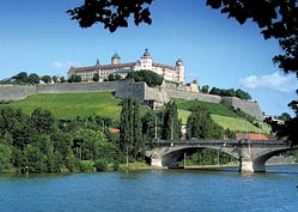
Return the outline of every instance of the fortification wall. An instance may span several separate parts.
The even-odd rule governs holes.
[[[145,99],[145,84],[144,82],[140,82],[136,83],[132,80],[128,80],[124,81],[119,81],[116,89],[116,93],[115,96],[119,98],[123,98],[130,97],[141,102],[143,102]]]
[[[37,93],[75,93],[94,92],[114,91],[116,91],[118,83],[117,81],[108,81],[110,82],[106,82],[86,83],[65,83],[61,84],[43,85],[37,85]]]
[[[167,89],[168,94],[170,98],[179,98],[189,100],[197,100],[214,103],[220,103],[221,99],[221,97],[219,96],[206,94],[195,92],[191,92],[175,90]]]
[[[0,88],[0,101],[15,101],[24,99],[29,96],[36,93],[37,89],[36,90],[36,86],[28,86],[10,85],[1,85]]]
[[[223,97],[221,98],[234,108],[236,109],[238,108],[246,113],[247,113],[255,117],[260,120],[264,120],[262,119],[264,118],[261,110],[260,109],[259,105],[255,102],[253,102],[242,100],[236,97]]]
[[[166,89],[164,89],[161,87],[150,87],[145,84],[145,100],[153,100],[158,102],[159,103],[166,103],[170,101],[170,98]]]
[[[0,101],[14,101],[23,99],[35,93],[47,94],[52,93],[74,93],[95,92],[116,91],[116,97],[122,98],[131,97],[141,102],[148,100],[152,100],[160,104],[166,103],[170,101],[170,98],[179,98],[189,100],[197,100],[214,103],[220,103],[222,99],[234,108],[238,108],[247,113],[261,120],[264,118],[258,104],[255,102],[244,101],[235,97],[224,97],[196,92],[185,91],[176,89],[173,87],[156,87],[152,88],[147,86],[145,82],[140,82],[136,83],[132,80],[127,80],[125,81],[100,82],[96,83],[68,83],[48,85],[27,86],[7,85],[0,86]]]

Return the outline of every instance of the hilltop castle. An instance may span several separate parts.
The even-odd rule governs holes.
[[[171,66],[157,63],[153,63],[153,60],[147,48],[142,57],[136,62],[121,63],[121,57],[116,53],[112,56],[111,60],[111,64],[100,65],[98,59],[96,65],[87,67],[71,67],[68,72],[68,79],[72,75],[80,75],[83,81],[92,81],[94,74],[98,73],[101,80],[108,79],[109,74],[119,74],[123,78],[125,78],[128,72],[131,71],[149,70],[163,76],[165,80],[173,81],[178,83],[183,84],[184,80],[184,65],[182,60],[180,59],[177,60],[175,66]]]

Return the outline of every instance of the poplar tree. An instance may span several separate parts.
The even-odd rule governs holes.
[[[164,116],[164,122],[163,129],[162,138],[167,140],[172,139],[177,139],[180,137],[180,133],[181,125],[178,119],[178,115],[177,106],[175,102],[169,102],[166,106]]]
[[[144,146],[142,139],[142,127],[140,115],[140,109],[139,103],[135,101],[130,98],[124,98],[122,104],[121,120],[120,131],[120,150],[125,154],[128,150],[128,154],[132,156],[136,159],[140,157],[141,157]]]

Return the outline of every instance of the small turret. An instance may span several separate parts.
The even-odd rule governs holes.
[[[112,56],[111,60],[111,64],[114,65],[116,65],[121,63],[121,59],[119,55],[116,53]]]
[[[179,58],[176,62],[176,66],[183,66],[183,61]]]
[[[100,62],[98,58],[97,57],[96,64],[96,65],[100,65]]]
[[[178,73],[178,82],[183,83],[184,81],[184,65],[183,61],[179,58],[176,62],[176,69]]]
[[[143,56],[146,57],[151,57],[151,56],[149,52],[148,48],[146,48],[144,53]]]

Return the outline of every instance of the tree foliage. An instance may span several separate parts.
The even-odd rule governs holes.
[[[98,72],[97,74],[96,72],[93,76],[93,81],[98,82],[100,77],[99,76]]]
[[[50,77],[52,76],[46,75],[41,78],[41,79],[44,83],[49,84],[47,83],[51,83],[52,78]]]
[[[208,94],[209,90],[209,86],[207,85],[203,85],[201,89],[201,92],[207,94]]]
[[[29,117],[20,110],[16,110],[9,107],[4,107],[0,109],[0,172],[8,171],[31,172],[47,172],[76,171],[85,168],[84,163],[93,164],[98,160],[103,160],[109,163],[116,163],[117,148],[115,144],[107,140],[105,133],[101,129],[101,123],[97,123],[97,118],[91,118],[63,121],[55,119],[51,112],[40,108],[35,109]],[[86,160],[90,162],[82,162]]]
[[[74,74],[70,76],[68,80],[69,83],[74,83],[83,81],[82,80],[82,79],[80,75],[76,75]]]
[[[166,140],[175,139],[179,139],[181,136],[181,120],[178,119],[178,114],[176,102],[172,101],[168,103],[167,104],[164,111],[163,119],[162,138],[163,139],[168,139]]]
[[[244,91],[240,89],[235,90],[233,89],[222,89],[214,87],[210,90],[209,94],[217,95],[227,97],[237,97],[243,100],[248,100],[252,99],[251,95],[247,92]]]
[[[28,82],[32,84],[39,84],[39,76],[35,73],[33,73],[29,75],[28,78]]]
[[[94,24],[99,23],[103,24],[105,28],[112,32],[116,31],[120,27],[128,27],[128,20],[131,15],[133,15],[134,22],[137,26],[138,24],[143,23],[151,24],[150,12],[148,7],[152,2],[154,0],[121,0],[123,1],[115,0],[86,0],[84,4],[79,7],[74,8],[67,11],[71,16],[72,20],[76,20],[79,22],[80,26],[84,28],[92,26]]]
[[[144,145],[142,137],[142,127],[140,114],[139,103],[130,98],[125,98],[122,102],[122,106],[120,126],[120,150],[124,153],[129,152],[127,153],[135,159],[139,159],[143,155]]]
[[[135,82],[137,82],[141,81],[146,82],[148,86],[152,87],[156,86],[161,85],[164,79],[162,76],[156,73],[149,70],[142,70],[138,71],[133,71],[129,72],[127,78],[130,79],[134,79]]]
[[[197,106],[193,108],[192,109],[191,114],[188,118],[187,123],[187,137],[190,138],[211,139],[218,139],[223,138],[224,131],[223,128],[216,124],[212,119],[208,110],[205,108],[201,106]]]

